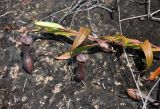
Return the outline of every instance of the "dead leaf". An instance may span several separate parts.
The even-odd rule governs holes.
[[[149,75],[148,80],[155,80],[160,74],[160,67],[159,67],[153,72],[151,72],[150,77]]]
[[[153,61],[153,54],[151,46],[151,43],[147,40],[145,40],[144,43],[143,43],[140,45],[142,49],[144,52],[146,59],[147,68],[151,66]]]
[[[160,47],[152,47],[152,51],[155,52],[159,52],[160,51]]]
[[[86,38],[87,40],[87,38],[91,31],[89,28],[81,27],[79,33],[76,37],[72,46],[72,49],[74,49],[78,47]]]

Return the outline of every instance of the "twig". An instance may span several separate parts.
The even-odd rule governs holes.
[[[101,4],[97,6],[97,8],[101,8],[106,10],[110,12],[112,12],[112,10],[106,7],[102,6],[101,5]]]
[[[61,10],[60,10],[49,15],[41,19],[42,20],[44,20],[52,16],[53,17],[55,15],[68,9],[69,8],[65,8]]]
[[[145,109],[147,104],[148,99],[154,88],[156,87],[160,80],[160,77],[151,89],[148,94],[143,105],[142,109]]]
[[[121,20],[120,8],[119,3],[118,6],[118,12],[119,24],[120,33],[122,36],[122,28],[121,22],[120,18]],[[120,0],[117,1],[119,2]]]
[[[68,9],[69,12],[69,10],[72,11],[70,10],[74,3],[76,3],[76,0],[74,0]],[[72,7],[72,9],[73,9],[73,8]]]
[[[143,96],[142,98],[142,93],[139,86],[136,81],[133,71],[130,65],[131,65],[127,56],[127,54],[124,48],[123,47],[123,51],[125,55],[125,59],[126,58],[128,65],[129,63],[129,69],[131,73],[137,88],[140,94],[141,99],[144,104]],[[118,6],[118,11],[119,21],[119,25],[120,33],[122,36],[122,28],[120,18],[121,16],[119,3]],[[121,0],[118,0],[118,4],[120,1]]]
[[[148,0],[148,11],[147,15],[148,13],[148,18],[150,18],[151,12],[150,8],[151,6],[151,0]]]
[[[84,0],[79,0],[77,4],[72,8],[71,8],[75,1],[73,2],[69,8],[69,9],[65,14],[59,21],[59,23],[61,23],[65,17],[69,15],[70,11],[71,12],[79,6],[79,4]]]
[[[160,9],[158,10],[153,12],[149,15],[153,16],[153,15],[158,13],[159,11],[160,13]]]
[[[62,22],[64,18],[73,13],[76,13],[77,15],[78,12],[91,10],[91,9],[96,8],[101,8],[106,10],[110,12],[112,12],[112,10],[106,7],[102,6],[102,4],[97,4],[99,5],[95,4],[97,5],[92,5],[92,3],[90,7],[86,5],[90,3],[88,2],[87,2],[81,5],[80,6],[78,9],[79,10],[73,11],[74,10],[78,7],[79,4],[83,2],[83,0],[81,0],[75,5],[77,6],[75,6],[68,11],[59,21],[60,24]],[[83,6],[87,6],[87,8],[83,9],[80,10],[81,6],[82,8]]]
[[[151,20],[160,22],[160,18],[155,17],[151,17]]]
[[[74,18],[75,18],[76,14],[78,14],[78,10],[85,5],[87,4],[85,2],[82,6],[81,4],[80,6],[74,14],[72,18],[71,24],[70,25],[70,29],[72,27]]]
[[[145,14],[143,15],[135,16],[127,18],[122,19],[119,21],[123,21],[135,19],[143,17],[147,17],[148,15],[149,14]],[[155,11],[151,13],[150,12],[150,17],[152,21],[153,19],[152,20],[153,17],[152,16],[157,13],[160,12],[160,10],[156,10],[158,11]],[[160,18],[156,18],[156,21],[158,19],[159,22],[159,19]]]
[[[24,84],[22,91],[23,93],[28,79],[26,77]]]
[[[93,27],[90,14],[90,10],[87,11],[87,12],[89,23],[89,25],[92,31],[93,31],[94,28]],[[91,2],[91,0],[88,1]],[[88,9],[88,6],[87,7]]]
[[[76,15],[77,13],[78,15],[78,11],[76,12],[75,12],[73,16],[70,24],[70,28],[72,28],[74,19]]]
[[[122,21],[130,20],[134,19],[144,17],[148,16],[148,14],[143,15],[137,16],[136,16],[123,19],[119,20]]]
[[[14,11],[9,11],[7,12],[3,13],[5,14],[0,15],[0,18],[3,17],[8,14],[12,13]]]
[[[69,100],[65,102],[67,102],[66,104],[67,106],[66,105],[67,109],[70,109],[70,104],[72,100],[70,98]]]
[[[77,8],[84,0],[78,0],[78,2],[74,7],[69,10],[70,12]]]
[[[125,59],[126,58],[128,65],[129,63],[129,68],[135,83],[139,93],[142,101],[144,105],[144,99],[143,101],[142,93],[139,86],[136,81],[133,71],[130,65],[129,58],[128,60],[127,54],[124,48],[123,47],[123,51],[125,55]],[[145,106],[145,108],[146,108],[146,107]]]

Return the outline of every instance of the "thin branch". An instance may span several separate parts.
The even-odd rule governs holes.
[[[147,102],[149,98],[149,97],[153,90],[158,84],[160,80],[160,77],[151,89],[148,94],[143,105],[143,108],[141,109],[145,109],[147,104]]]
[[[119,20],[122,21],[123,21],[135,19],[148,16],[148,14],[146,14],[144,15],[136,16],[123,19]]]
[[[127,54],[124,48],[123,49],[125,56],[126,59],[128,64],[129,64],[129,68],[135,83],[139,93],[140,93],[140,96],[143,103],[144,105],[144,99],[143,101],[142,93],[139,86],[136,81],[133,71],[130,65],[131,65],[128,58]],[[146,109],[146,107],[144,108]]]
[[[148,18],[150,18],[151,12],[151,7],[150,9],[151,5],[151,0],[148,0],[148,11],[147,15],[148,13]]]
[[[24,84],[22,91],[23,93],[26,86],[27,81],[28,79],[26,77]]]
[[[71,8],[76,0],[71,4],[71,5],[68,10],[65,14],[59,21],[59,23],[61,23],[65,17],[69,15],[69,12],[71,15],[71,12],[77,8],[83,0],[79,0],[77,4],[72,8]]]
[[[64,9],[57,11],[41,19],[42,20],[44,20],[50,17],[53,17],[55,15],[68,9],[69,8],[64,8]]]
[[[121,18],[120,7],[118,3],[118,12],[119,24],[120,33],[122,36],[122,30],[121,19],[120,21]],[[117,1],[119,2],[120,0]]]
[[[101,8],[107,10],[107,11],[112,12],[112,10],[106,7],[99,5],[98,4],[97,8]]]
[[[136,81],[133,71],[130,65],[131,65],[128,58],[127,54],[124,48],[123,47],[123,51],[125,55],[125,59],[126,58],[128,65],[129,63],[129,69],[131,73],[137,88],[140,94],[141,99],[144,104],[143,96],[142,98],[142,93],[139,86]],[[122,36],[122,28],[120,18],[121,16],[119,3],[118,6],[118,11],[119,21],[119,25],[120,33]],[[120,0],[117,1],[120,2]]]
[[[0,15],[0,18],[6,16],[8,14],[12,13],[14,11],[9,11],[7,12],[3,13],[5,14]]]
[[[88,10],[87,13],[88,19],[89,21],[89,25],[92,31],[93,31],[94,27],[93,27],[90,14],[90,10]],[[91,0],[88,1],[91,2]],[[88,6],[87,7],[88,9]]]
[[[75,18],[75,17],[78,13],[78,11],[76,11],[73,16],[71,21],[70,28],[73,26],[73,22]]]
[[[143,17],[147,17],[148,15],[149,14],[145,14],[143,15],[135,16],[127,18],[122,19],[119,21],[123,21],[135,19]],[[151,13],[150,12],[150,17],[152,21],[153,16],[152,18],[153,15],[158,13],[159,11],[160,13],[160,9],[158,10]],[[159,21],[159,18],[155,19],[157,20],[158,19]]]
[[[80,6],[74,14],[72,18],[71,24],[70,25],[70,29],[72,27],[73,23],[73,21],[75,17],[78,13],[78,10],[82,8],[81,7],[85,6],[87,3],[82,4],[84,5],[80,5]]]
[[[151,20],[160,22],[160,18],[155,17],[151,17]]]
[[[152,17],[155,13],[156,14],[160,12],[160,8],[159,10],[152,12],[151,15]]]

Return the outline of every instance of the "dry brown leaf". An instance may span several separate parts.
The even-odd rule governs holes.
[[[144,43],[143,43],[140,45],[142,49],[144,52],[146,59],[147,68],[151,66],[153,61],[153,54],[151,46],[151,43],[147,40],[145,40]]]
[[[159,52],[160,51],[160,47],[153,47],[152,50],[154,52]]]
[[[153,72],[151,72],[150,77],[149,75],[148,80],[155,80],[160,74],[160,67],[159,67]]]
[[[81,27],[79,33],[76,37],[72,46],[72,49],[74,49],[78,47],[86,38],[87,40],[87,38],[91,31],[89,28]]]
[[[56,56],[55,59],[58,59],[63,60],[68,59],[72,57],[72,52],[70,51],[68,51],[59,56]]]

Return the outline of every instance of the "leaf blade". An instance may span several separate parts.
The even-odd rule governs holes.
[[[77,48],[86,38],[87,40],[87,38],[91,31],[89,28],[81,27],[79,33],[76,37],[73,43],[72,48],[73,49]]]
[[[155,80],[160,74],[160,67],[158,67],[153,73],[152,71],[148,78],[148,80]]]
[[[96,46],[98,44],[91,44],[93,45],[88,45],[80,47],[73,49],[69,50],[65,52],[61,55],[57,57],[54,58],[57,59],[64,60],[69,59],[79,54],[83,51],[90,49]]]
[[[142,49],[145,55],[146,59],[147,68],[148,68],[152,65],[153,61],[153,54],[151,44],[148,40],[145,40],[144,43],[140,44],[140,46]]]
[[[56,28],[54,29],[65,28],[61,25],[56,23],[50,22],[39,21],[35,21],[35,25],[40,26],[38,27],[51,28]]]

